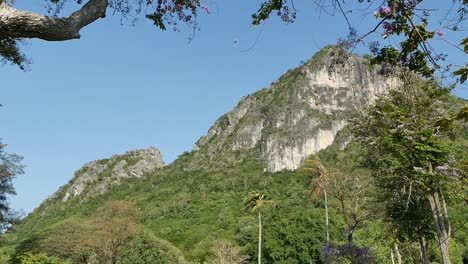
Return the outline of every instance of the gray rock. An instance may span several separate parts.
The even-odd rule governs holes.
[[[391,89],[399,86],[400,82],[395,78],[390,78],[379,74],[379,67],[371,66],[366,59],[353,55],[342,64],[336,64],[333,53],[337,48],[330,47],[321,51],[300,67],[289,71],[269,87],[251,95],[244,97],[234,109],[217,120],[205,136],[199,139],[193,149],[205,154],[209,160],[216,160],[220,153],[232,150],[260,148],[260,157],[266,170],[274,172],[285,169],[297,169],[306,157],[323,149],[332,144],[338,131],[345,126],[350,115],[366,107],[380,95]]]
[[[80,199],[85,199],[106,193],[110,186],[121,183],[122,178],[141,177],[146,173],[158,168],[165,167],[160,151],[153,147],[146,149],[129,151],[121,155],[114,155],[109,159],[98,160],[87,163],[79,170],[75,174],[74,178],[65,186],[58,191],[63,194],[61,200],[65,202],[74,197],[80,197]],[[51,199],[58,197],[58,193],[51,196]]]

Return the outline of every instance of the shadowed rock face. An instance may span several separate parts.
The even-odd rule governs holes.
[[[297,169],[306,157],[321,150],[332,144],[338,131],[345,126],[349,117],[354,113],[367,106],[379,95],[400,84],[397,79],[388,78],[379,74],[379,67],[372,67],[366,59],[353,55],[343,62],[336,64],[336,47],[328,47],[318,53],[303,65],[286,73],[269,87],[251,95],[244,97],[234,109],[217,120],[205,136],[199,139],[195,146],[195,150],[201,150],[211,155],[211,159],[220,153],[227,150],[250,149],[259,146],[262,161],[266,170],[274,172],[285,169]]]
[[[57,192],[53,198],[60,196],[62,201],[65,202],[76,196],[85,196],[79,198],[86,198],[95,196],[107,192],[110,186],[116,184],[120,184],[122,178],[140,177],[144,174],[158,168],[164,167],[165,165],[159,150],[153,147],[149,147],[148,149],[129,151],[122,155],[115,155],[108,159],[97,160],[85,164],[80,170],[75,173],[75,177],[68,184],[63,187],[61,191]]]

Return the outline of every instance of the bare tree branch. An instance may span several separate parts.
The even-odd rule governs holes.
[[[0,38],[36,38],[51,41],[62,41],[80,38],[80,30],[84,27],[105,16],[108,5],[108,0],[90,0],[80,9],[67,17],[57,18],[26,11],[16,9],[8,5],[4,0],[0,0]]]

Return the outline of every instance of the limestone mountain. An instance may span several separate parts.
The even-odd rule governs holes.
[[[319,52],[301,66],[287,72],[269,87],[244,97],[234,109],[217,120],[209,130],[206,136],[202,137],[196,144],[195,150],[202,150],[206,152],[209,159],[216,159],[221,153],[232,150],[245,149],[251,149],[258,146],[260,150],[260,157],[266,170],[273,172],[285,169],[297,169],[304,159],[312,153],[316,153],[332,144],[338,131],[344,127],[350,115],[367,106],[379,95],[398,85],[398,80],[384,75],[380,67],[374,67],[364,58],[355,55],[345,58],[346,53],[340,53],[338,48],[330,46]]]

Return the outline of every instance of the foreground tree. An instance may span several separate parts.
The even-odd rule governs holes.
[[[105,264],[116,264],[117,262],[119,253],[124,245],[130,241],[138,235],[140,231],[140,227],[138,223],[139,213],[137,209],[132,205],[128,203],[119,201],[111,201],[106,204],[106,206],[98,210],[95,217],[90,222],[93,230],[95,234],[89,242],[90,247],[95,251],[100,258],[101,262]]]
[[[0,139],[0,229],[3,229],[10,225],[14,218],[9,207],[7,199],[8,195],[14,195],[15,191],[13,186],[12,181],[16,176],[23,173],[24,166],[20,163],[23,158],[15,154],[9,154],[5,152],[6,145],[1,143]]]
[[[309,199],[312,202],[316,201],[320,196],[323,193],[324,200],[325,216],[326,245],[328,245],[330,241],[329,228],[328,200],[327,196],[327,192],[328,184],[330,179],[330,175],[328,171],[322,163],[317,155],[313,154],[307,158],[298,170],[299,173],[306,175],[311,178],[310,188]]]
[[[140,234],[140,226],[138,223],[139,211],[131,204],[120,201],[110,201],[103,207],[99,208],[90,220],[84,221],[77,219],[69,219],[45,231],[37,243],[37,247],[31,248],[38,252],[46,253],[51,256],[67,259],[78,264],[87,264],[97,262],[105,264],[116,264],[126,245]]]
[[[204,9],[209,12],[206,5],[201,5],[199,0],[172,0],[150,1],[112,0],[88,0],[80,9],[65,17],[57,17],[66,2],[65,0],[46,0],[49,6],[49,15],[45,15],[16,9],[13,5],[15,0],[0,0],[0,58],[4,61],[11,62],[23,68],[28,62],[26,56],[21,52],[19,47],[23,39],[35,38],[50,41],[63,41],[81,38],[80,31],[81,29],[101,18],[105,17],[108,8],[112,8],[114,12],[120,13],[124,18],[138,14],[144,10],[148,10],[145,14],[148,19],[152,20],[157,27],[164,30],[169,26],[177,28],[178,22],[185,23],[195,26],[195,17],[199,8]],[[73,0],[78,4],[83,4],[83,0]]]
[[[381,196],[382,202],[386,207],[388,219],[392,220],[395,227],[410,238],[420,243],[423,263],[429,263],[427,253],[431,229],[436,231],[442,257],[444,264],[450,264],[449,247],[451,229],[445,197],[448,183],[456,183],[460,180],[460,176],[452,166],[455,162],[451,158],[448,147],[448,140],[439,124],[441,120],[447,119],[447,113],[442,111],[439,103],[442,96],[446,95],[448,91],[439,88],[432,83],[415,80],[408,84],[404,93],[400,91],[393,91],[387,96],[378,100],[372,108],[361,118],[354,123],[354,130],[356,138],[368,148],[368,165],[371,169]],[[429,225],[432,216],[433,224],[432,229]]]
[[[338,251],[344,251],[339,253],[349,260],[352,264],[363,263],[375,263],[375,258],[371,249],[367,247],[361,247],[355,244],[354,239],[354,235],[359,229],[364,228],[375,215],[375,210],[371,209],[371,191],[372,185],[368,171],[362,170],[340,171],[336,171],[330,182],[331,186],[330,191],[330,195],[335,198],[338,203],[337,211],[343,218],[346,224],[346,229],[347,243],[338,247]],[[376,204],[372,206],[377,207]]]
[[[151,264],[155,263],[162,264],[184,264],[188,263],[184,259],[183,254],[173,245],[167,241],[158,239],[150,233],[143,233],[133,239],[119,250],[117,264]]]
[[[311,187],[312,190],[310,198],[317,198],[323,194],[325,198],[327,193],[332,199],[330,205],[328,199],[325,199],[326,215],[328,215],[328,207],[333,208],[332,214],[335,218],[342,218],[345,224],[344,231],[347,241],[341,244],[327,240],[327,244],[323,247],[322,252],[328,263],[339,263],[343,262],[358,263],[374,263],[376,259],[373,250],[369,247],[357,245],[354,241],[354,236],[357,231],[367,226],[371,218],[375,216],[374,210],[371,210],[371,189],[372,184],[368,170],[361,168],[358,160],[362,153],[362,148],[354,142],[347,145],[345,152],[339,151],[337,155],[330,159],[326,154],[322,156],[325,159],[322,161],[314,154],[304,161],[304,165],[299,170],[301,173],[308,172],[312,176]],[[326,161],[330,162],[334,166],[326,167],[324,165]],[[327,218],[326,228],[328,233],[328,216]]]
[[[241,248],[234,244],[229,241],[221,240],[216,240],[211,248],[211,252],[213,255],[212,260],[207,263],[214,264],[235,264],[244,263],[248,260],[248,256],[243,255]]]
[[[38,251],[46,253],[50,256],[58,257],[62,259],[69,259],[75,263],[84,264],[90,263],[93,255],[93,248],[91,247],[91,243],[95,238],[95,236],[100,236],[99,232],[95,232],[90,226],[89,223],[74,219],[69,219],[48,230],[43,234],[43,238],[38,243]]]
[[[252,212],[257,213],[258,219],[258,264],[261,264],[262,244],[262,210],[267,207],[274,206],[274,202],[268,199],[266,195],[257,192],[253,192],[249,194],[249,195],[244,201],[246,208],[251,210]]]

